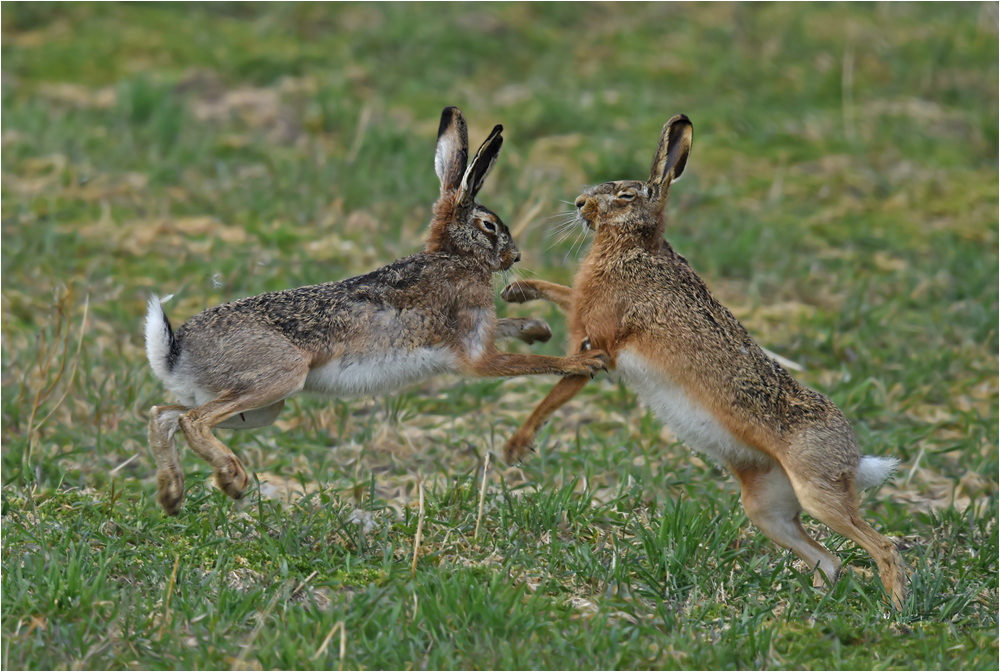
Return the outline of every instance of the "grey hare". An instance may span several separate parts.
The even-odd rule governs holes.
[[[261,294],[209,308],[191,318],[174,333],[157,296],[150,298],[145,327],[147,357],[155,374],[181,403],[151,408],[147,435],[157,464],[158,502],[168,514],[177,514],[184,496],[184,474],[173,438],[179,428],[195,452],[211,464],[218,487],[235,499],[242,496],[250,482],[241,461],[212,433],[214,427],[253,428],[272,424],[289,397],[303,391],[336,397],[384,395],[443,372],[492,377],[537,374],[591,375],[605,367],[600,352],[579,353],[565,358],[504,353],[496,349],[495,338],[519,337],[523,340],[547,340],[550,333],[543,321],[496,319],[492,275],[518,262],[520,255],[507,227],[496,214],[477,203],[475,198],[496,161],[502,145],[502,126],[496,126],[468,166],[468,139],[465,119],[457,108],[449,107],[442,112],[434,162],[441,186],[424,251],[364,275],[341,281]]]
[[[587,189],[575,200],[578,221],[596,233],[592,248],[580,265],[572,288],[541,281],[520,281],[507,286],[501,296],[509,302],[550,299],[568,314],[570,353],[593,347],[605,351],[612,374],[626,384],[689,447],[723,464],[741,483],[743,505],[750,520],[775,543],[789,549],[833,583],[841,572],[842,560],[807,534],[800,522],[801,510],[864,548],[875,559],[884,585],[898,609],[906,599],[906,569],[894,543],[874,530],[859,513],[860,491],[885,481],[895,470],[897,459],[861,455],[852,428],[839,408],[827,397],[803,386],[761,349],[735,317],[716,300],[686,260],[664,238],[664,210],[671,183],[683,174],[692,144],[692,124],[685,115],[677,115],[663,127],[648,181],[612,181]],[[519,461],[533,445],[536,433],[550,415],[584,387],[590,376],[563,377],[505,445],[506,462]]]

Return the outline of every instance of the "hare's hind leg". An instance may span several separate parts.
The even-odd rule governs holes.
[[[301,390],[308,372],[308,366],[303,359],[290,371],[279,371],[271,374],[266,386],[261,386],[241,393],[227,392],[218,398],[199,407],[188,410],[179,417],[179,424],[191,447],[212,466],[214,478],[219,488],[235,500],[241,498],[250,482],[243,466],[237,457],[212,433],[212,429],[230,417],[250,410],[275,407],[285,399]]]
[[[817,572],[814,576],[814,585],[821,587],[824,582],[822,574],[832,583],[839,575],[842,563],[839,558],[808,535],[801,524],[800,515],[802,508],[788,476],[777,463],[769,466],[737,469],[731,467],[730,471],[736,475],[741,484],[743,506],[752,523],[776,544],[790,550]]]
[[[184,496],[184,475],[174,438],[179,426],[179,418],[189,407],[179,405],[155,406],[150,410],[148,429],[149,444],[157,465],[157,499],[163,509],[170,515],[177,514]]]
[[[803,478],[792,471],[791,478],[797,496],[806,512],[836,532],[852,540],[870,554],[876,562],[883,585],[890,595],[893,605],[898,609],[902,609],[906,596],[906,579],[905,566],[896,545],[890,540],[876,531],[861,517],[853,480],[839,479],[832,482],[819,482],[815,479]]]

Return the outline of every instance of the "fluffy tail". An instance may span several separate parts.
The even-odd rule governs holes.
[[[162,381],[167,381],[179,350],[178,345],[175,340],[173,331],[158,296],[154,295],[149,298],[145,326],[145,341],[147,357],[155,375]],[[164,302],[169,300],[173,295],[164,298]]]
[[[899,459],[887,457],[862,456],[858,470],[856,484],[859,491],[867,489],[881,484],[894,474],[899,464]]]

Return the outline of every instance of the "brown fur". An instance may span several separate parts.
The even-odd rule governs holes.
[[[580,353],[564,358],[498,352],[494,339],[515,337],[529,342],[548,339],[551,333],[543,321],[496,319],[491,275],[510,266],[521,258],[509,231],[497,215],[474,201],[498,155],[502,141],[500,125],[496,127],[467,168],[468,144],[464,118],[456,108],[444,109],[434,164],[442,183],[425,251],[356,278],[258,295],[212,307],[191,318],[174,334],[157,298],[151,299],[147,322],[147,353],[154,370],[179,397],[181,405],[152,407],[148,435],[158,470],[158,501],[167,513],[177,513],[184,495],[184,477],[173,437],[180,429],[195,452],[211,464],[217,485],[234,499],[243,495],[250,481],[239,459],[212,433],[213,427],[250,428],[272,424],[288,397],[306,389],[335,397],[388,393],[437,373],[452,372],[472,376],[509,376],[535,374],[591,374],[604,368],[601,352]]]
[[[895,545],[866,524],[858,512],[857,474],[862,459],[852,429],[840,410],[825,396],[800,385],[756,344],[742,325],[712,295],[688,262],[663,239],[665,205],[671,183],[681,175],[691,149],[692,125],[682,114],[665,125],[647,182],[613,181],[589,189],[576,200],[580,220],[597,233],[590,252],[581,264],[572,289],[540,281],[521,281],[504,288],[503,299],[516,302],[540,298],[552,300],[569,312],[570,352],[578,352],[583,344],[606,351],[610,369],[615,369],[624,353],[647,368],[639,378],[645,386],[653,385],[660,399],[676,402],[662,413],[684,413],[678,403],[702,410],[742,447],[728,449],[729,443],[715,441],[698,426],[687,430],[712,450],[741,483],[744,506],[751,520],[775,542],[790,549],[832,581],[840,572],[842,561],[807,535],[798,520],[801,509],[860,545],[876,559],[883,583],[898,608],[905,598],[905,569]],[[519,460],[531,449],[536,433],[548,417],[586,385],[587,377],[564,377],[504,447],[507,462]]]

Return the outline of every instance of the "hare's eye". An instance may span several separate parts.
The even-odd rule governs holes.
[[[497,229],[496,225],[492,221],[486,220],[480,220],[480,224],[483,229],[488,232],[496,234]]]
[[[626,191],[618,194],[616,198],[620,200],[629,201],[633,200],[636,196],[635,192],[631,191]]]

